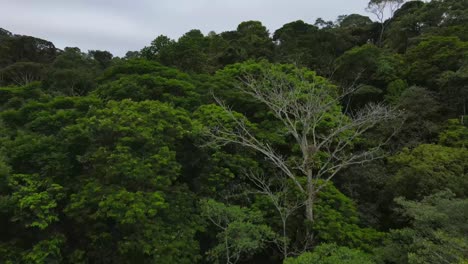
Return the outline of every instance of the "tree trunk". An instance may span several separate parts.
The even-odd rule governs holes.
[[[287,234],[286,227],[286,220],[284,219],[282,220],[283,228],[283,255],[285,260],[287,258],[289,253],[288,250]]]
[[[383,47],[383,38],[385,30],[385,26],[386,25],[382,24],[386,22],[382,22],[381,28],[379,36],[378,45],[378,47]]]
[[[306,219],[310,221],[312,224],[314,221],[314,211],[313,209],[315,197],[315,189],[313,181],[312,173],[311,169],[309,172],[308,170],[307,181],[307,198],[305,203],[306,209]]]

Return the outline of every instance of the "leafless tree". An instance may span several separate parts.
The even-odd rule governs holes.
[[[352,151],[354,144],[369,130],[382,122],[393,120],[398,116],[397,112],[382,104],[374,104],[366,106],[359,111],[348,115],[343,114],[340,104],[343,98],[355,91],[357,87],[350,87],[339,91],[322,78],[316,76],[312,78],[304,70],[297,70],[292,73],[286,73],[268,65],[255,75],[247,74],[243,76],[238,87],[245,95],[253,97],[265,105],[282,124],[292,140],[290,144],[296,144],[300,150],[300,154],[288,157],[280,153],[267,141],[258,137],[252,130],[250,122],[228,107],[221,100],[216,99],[218,103],[224,110],[235,124],[235,128],[225,126],[221,121],[214,127],[210,128],[207,132],[210,138],[209,144],[217,145],[236,144],[252,149],[264,155],[267,160],[292,182],[295,187],[305,198],[305,216],[308,221],[314,222],[314,205],[317,195],[335,175],[343,169],[352,165],[361,164],[383,157],[382,147],[388,140],[383,140],[376,146]]]
[[[368,3],[368,7],[366,9],[367,12],[374,14],[381,26],[378,43],[380,47],[382,45],[383,37],[386,28],[385,21],[388,15],[391,18],[394,14],[401,6],[406,0],[372,0]]]

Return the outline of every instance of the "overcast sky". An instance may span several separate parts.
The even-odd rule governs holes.
[[[338,15],[356,13],[365,14],[364,10],[368,0],[0,0],[0,26],[16,34],[30,35],[52,41],[59,49],[67,46],[78,47],[83,51],[94,49],[107,50],[118,56],[122,56],[129,50],[138,50],[147,45],[157,36],[162,34],[176,39],[191,29],[199,29],[206,34],[210,31],[220,32],[235,29],[240,22],[250,20],[260,20],[272,33],[286,23],[301,19],[309,23],[313,24],[316,18],[321,17],[327,20],[335,20]]]

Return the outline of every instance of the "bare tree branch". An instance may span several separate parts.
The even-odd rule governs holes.
[[[297,197],[291,198],[291,191],[286,181],[277,175],[272,177],[268,177],[261,171],[246,170],[244,173],[251,181],[257,189],[256,194],[264,195],[268,198],[280,217],[282,226],[281,240],[277,241],[274,241],[280,251],[283,255],[283,258],[286,258],[292,254],[289,247],[289,240],[287,232],[287,224],[289,217],[295,213],[296,211],[304,206],[304,200]]]
[[[340,102],[358,88],[354,85],[340,91],[334,86],[329,84],[326,80],[299,69],[286,73],[271,66],[263,68],[259,74],[245,74],[240,81],[239,90],[263,103],[282,124],[287,132],[294,140],[290,143],[297,145],[300,150],[300,155],[294,157],[283,155],[275,150],[269,142],[256,136],[252,126],[246,118],[231,109],[216,97],[216,102],[220,105],[232,120],[236,127],[230,128],[219,121],[217,126],[210,129],[208,133],[211,140],[209,144],[221,146],[228,144],[237,144],[251,149],[263,154],[265,158],[285,176],[293,182],[295,187],[307,198],[299,204],[306,206],[306,220],[314,221],[313,207],[316,196],[329,181],[338,173],[351,165],[362,164],[383,157],[382,146],[387,143],[388,139],[373,147],[366,149],[353,150],[355,144],[360,141],[369,130],[381,123],[393,120],[399,116],[398,112],[382,104],[370,104],[356,112],[343,111]],[[284,206],[275,192],[264,178],[248,173],[247,175],[261,192],[269,197],[282,219],[286,219],[290,212]]]

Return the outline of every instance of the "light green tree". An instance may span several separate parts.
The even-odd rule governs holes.
[[[222,263],[233,264],[246,259],[266,247],[268,243],[273,241],[275,234],[267,225],[263,224],[262,216],[260,212],[233,205],[228,205],[210,199],[201,201],[201,206],[202,216],[208,220],[212,224],[220,231],[217,235],[218,244],[208,252],[208,258],[217,263]]]

